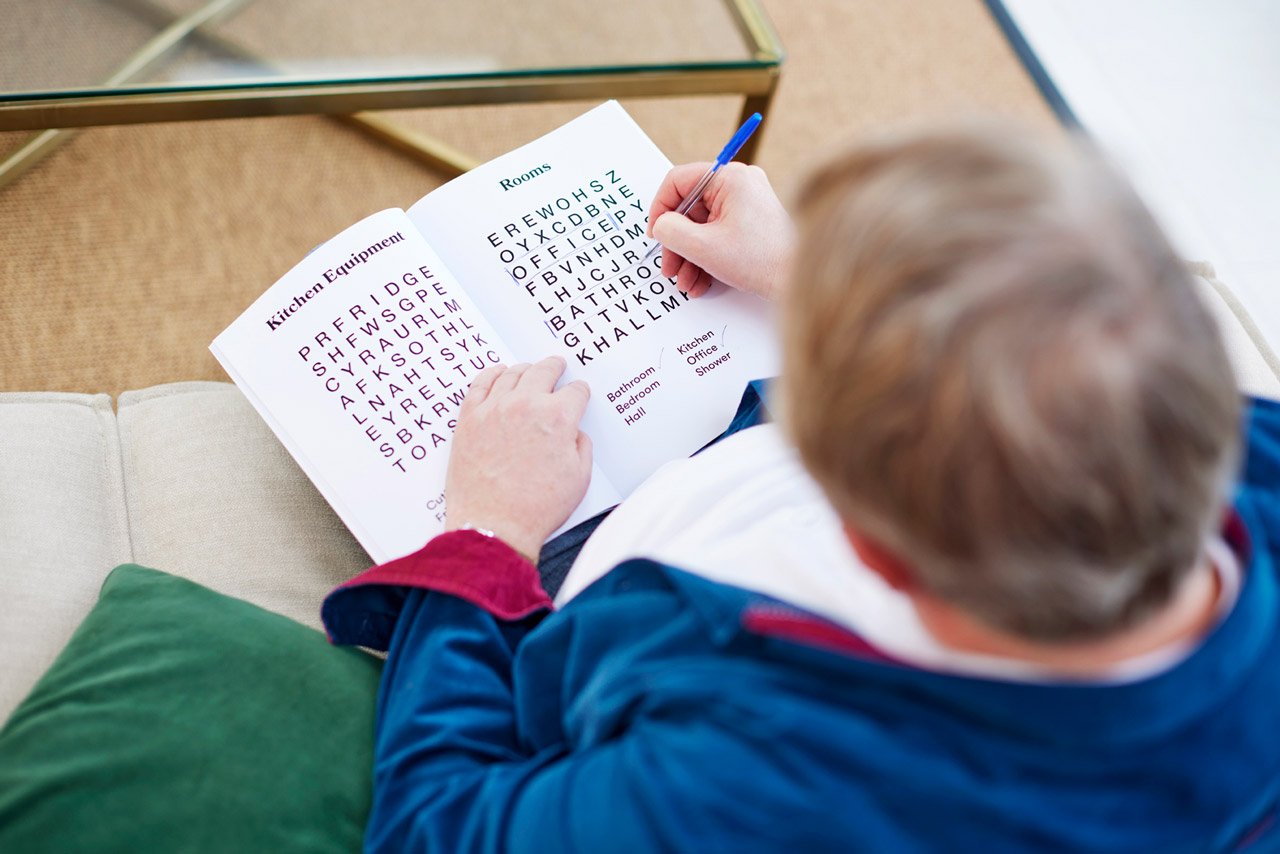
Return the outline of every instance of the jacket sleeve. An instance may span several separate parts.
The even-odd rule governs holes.
[[[504,544],[474,532],[455,532],[438,537],[414,555],[372,569],[330,594],[321,612],[332,641],[387,649],[376,718],[373,803],[366,831],[366,851],[539,851],[575,849],[572,839],[617,829],[589,827],[607,815],[612,821],[631,811],[606,801],[608,787],[625,781],[621,745],[572,755],[562,746],[538,752],[521,740],[512,682],[513,665],[518,645],[552,606],[538,583],[537,568]]]
[[[647,852],[715,848],[722,850],[784,849],[788,830],[769,818],[771,810],[743,811],[742,805],[761,793],[753,781],[775,779],[779,770],[762,755],[743,751],[731,733],[707,718],[705,707],[638,716],[616,734],[589,747],[574,749],[562,741],[539,752],[523,741],[511,677],[516,649],[531,621],[504,621],[455,596],[417,590],[410,592],[393,635],[380,691],[376,730],[373,803],[365,835],[365,850],[374,854],[427,851],[538,854],[549,852]],[[813,804],[783,802],[774,805],[791,815],[804,816]],[[563,693],[558,674],[547,673],[546,692]]]
[[[760,787],[760,782],[780,779],[777,715],[756,711],[751,687],[730,688],[722,681],[682,699],[628,710],[582,746],[564,733],[557,734],[520,716],[538,714],[516,699],[534,694],[553,709],[567,703],[590,716],[592,703],[606,703],[590,686],[596,682],[598,634],[587,640],[562,624],[539,650],[520,651],[522,643],[549,609],[533,566],[503,544],[469,531],[440,536],[414,556],[373,569],[329,596],[323,614],[334,641],[389,647],[377,702],[373,801],[365,836],[366,851],[566,852],[785,849],[795,827],[775,820],[779,812],[813,822],[827,805],[803,786]],[[672,599],[661,607],[649,602],[646,620],[659,632],[681,619],[680,605]],[[748,807],[766,797],[775,809]]]
[[[491,852],[528,852],[598,850],[607,843],[611,850],[661,849],[645,837],[654,831],[651,821],[639,820],[642,803],[629,802],[622,790],[630,787],[632,771],[625,757],[634,744],[622,739],[585,752],[569,752],[563,745],[536,752],[521,741],[513,698],[511,676],[514,652],[529,622],[502,622],[462,599],[433,592],[411,592],[394,633],[380,691],[376,735],[373,804],[364,840],[367,852],[444,851]]]

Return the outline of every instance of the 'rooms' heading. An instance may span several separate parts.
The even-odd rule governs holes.
[[[537,166],[525,173],[514,178],[505,178],[500,180],[500,185],[503,190],[507,191],[546,172],[551,171],[551,166],[545,163]]]

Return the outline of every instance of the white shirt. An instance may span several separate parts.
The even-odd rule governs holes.
[[[1016,681],[1051,681],[1055,676],[1035,664],[953,650],[939,644],[919,620],[910,599],[889,586],[860,562],[845,538],[838,518],[776,425],[762,425],[735,434],[692,458],[671,462],[653,474],[588,538],[555,600],[561,606],[626,558],[649,557],[719,582],[757,591],[810,611],[850,629],[892,657],[934,670]],[[1118,663],[1100,682],[1136,681],[1172,667],[1192,651],[1195,642],[1182,642]],[[1225,615],[1236,601],[1242,572],[1231,550],[1218,538],[1206,546],[1220,577],[1219,615]]]

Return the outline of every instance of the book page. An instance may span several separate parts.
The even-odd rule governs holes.
[[[443,529],[445,515],[444,486],[449,450],[459,408],[472,378],[487,365],[512,362],[513,354],[402,211],[385,210],[360,221],[321,246],[280,279],[213,342],[210,349],[370,555],[379,562],[410,554]],[[591,491],[569,524],[574,524],[618,502],[617,493],[597,471]]]
[[[469,172],[428,195],[409,210],[409,216],[446,261],[483,312],[523,362],[559,353],[568,361],[568,378],[587,380],[593,393],[582,427],[593,439],[597,464],[624,497],[661,464],[694,452],[726,428],[747,381],[776,374],[778,363],[768,304],[717,283],[709,295],[691,301],[660,273],[660,253],[641,261],[651,242],[644,236],[651,197],[672,165],[618,103],[610,101],[537,140]]]

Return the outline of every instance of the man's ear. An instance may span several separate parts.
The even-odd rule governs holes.
[[[893,553],[875,541],[866,537],[845,523],[844,530],[846,538],[862,562],[885,581],[891,588],[903,592],[910,592],[917,586],[910,567]]]

